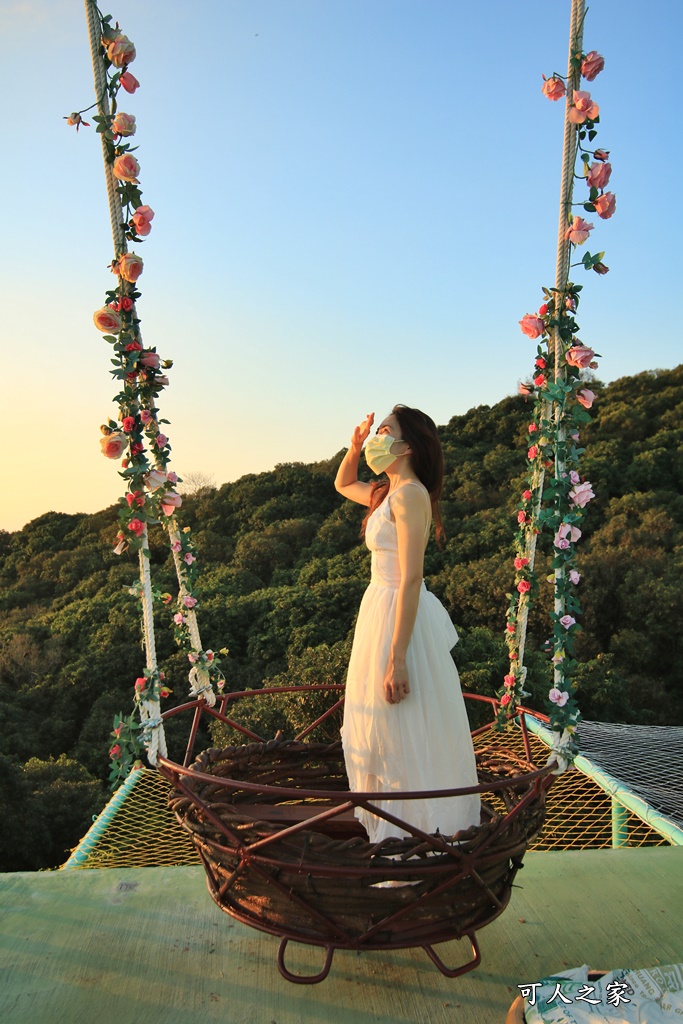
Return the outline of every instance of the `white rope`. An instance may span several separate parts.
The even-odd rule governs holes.
[[[110,108],[105,69],[101,53],[101,25],[95,5],[89,0],[85,0],[86,17],[88,24],[90,48],[99,116],[110,116]],[[122,209],[112,165],[108,160],[105,140],[102,136],[102,143],[105,177],[112,232],[116,258],[127,251],[126,243],[122,221]]]
[[[209,672],[204,667],[194,666],[189,673],[189,679],[192,695],[196,697],[202,696],[207,705],[211,707],[216,704],[216,695],[211,684]],[[177,525],[175,522],[169,524],[168,530],[181,599],[186,596],[188,592],[185,581],[185,572],[179,551],[174,548],[179,547],[180,537]],[[197,618],[194,609],[186,609],[185,613],[193,650],[197,653],[202,652],[202,647]]]
[[[572,203],[577,141],[576,126],[570,122],[568,115],[572,102],[574,89],[579,89],[581,69],[572,67],[572,57],[582,50],[583,28],[585,9],[585,0],[572,0],[570,23],[567,96],[565,114],[559,221],[556,264],[555,295],[556,310],[564,300],[564,292],[569,278],[570,244],[566,239],[567,219]],[[529,601],[527,595],[522,595],[519,605],[517,626],[518,636],[519,666],[524,680],[526,676],[526,669],[523,664],[529,611]],[[556,329],[552,342],[555,380],[562,376],[563,370],[561,363],[562,348],[559,334]],[[534,569],[537,540],[537,534],[531,530],[527,540],[526,550],[530,571]],[[537,495],[536,518],[540,509],[545,473],[543,468],[539,466],[534,483]],[[549,419],[552,413],[552,403],[544,401],[542,418]],[[563,614],[563,600],[556,596],[554,609],[559,615]],[[560,474],[565,468],[559,459],[556,464],[556,474]],[[556,581],[563,576],[563,569],[559,569],[554,572]],[[560,669],[555,667],[555,681],[559,681]],[[555,415],[559,415],[560,410],[557,406]],[[558,436],[558,441],[563,441],[563,437]]]
[[[145,523],[139,555],[139,567],[141,587],[142,623],[147,669],[155,672],[157,667],[153,614],[153,604],[147,528]],[[105,69],[101,52],[101,24],[95,5],[89,0],[85,0],[85,5],[98,111],[99,116],[110,117],[110,108]],[[127,251],[123,222],[122,206],[112,165],[109,161],[105,140],[103,135],[102,144],[105,178],[115,255],[117,259]],[[154,766],[159,753],[165,756],[166,745],[163,727],[160,716],[160,705],[158,701],[142,701],[139,705],[143,725],[142,736],[146,746],[149,760]]]

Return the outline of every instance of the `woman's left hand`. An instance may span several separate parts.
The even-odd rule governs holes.
[[[386,672],[384,680],[384,686],[385,698],[389,704],[398,704],[410,694],[410,688],[407,670],[404,662],[393,661],[390,659]]]

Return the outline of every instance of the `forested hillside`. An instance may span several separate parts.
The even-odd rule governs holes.
[[[45,514],[14,534],[0,533],[0,810],[14,828],[0,832],[0,871],[59,865],[106,800],[107,751],[114,712],[130,708],[133,682],[143,666],[137,603],[128,590],[138,571],[135,557],[113,555],[117,527],[115,507],[93,515]],[[582,665],[578,698],[584,717],[612,721],[683,724],[683,691],[680,684],[683,608],[683,368],[648,372],[603,387],[595,381],[594,419],[583,435],[587,451],[582,470],[595,488],[579,553],[584,629],[577,646]],[[230,690],[291,681],[343,681],[354,619],[369,572],[369,557],[358,537],[362,510],[339,497],[332,483],[341,452],[325,463],[286,465],[184,498],[184,522],[192,527],[201,557],[199,620],[205,647],[231,649],[225,665]],[[442,553],[431,543],[424,568],[428,586],[444,601],[462,637],[455,654],[465,688],[490,694],[499,686],[507,663],[503,632],[508,591],[512,582],[511,547],[518,493],[524,476],[528,413],[525,398],[515,396],[453,418],[441,431],[447,467],[443,513],[448,541]],[[181,703],[187,692],[187,663],[174,648],[170,623],[174,606],[159,605],[156,616],[159,657],[174,693],[167,703]],[[547,658],[538,651],[547,631],[545,609],[538,607],[531,615],[528,648],[530,705],[543,709],[548,676]],[[174,593],[174,572],[160,531],[151,531],[155,585]],[[549,564],[546,540],[539,553],[539,569]]]

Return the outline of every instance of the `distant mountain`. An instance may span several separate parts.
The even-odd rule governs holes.
[[[114,508],[92,515],[45,514],[15,533],[0,533],[0,809],[21,820],[31,840],[20,853],[0,837],[0,871],[58,864],[106,798],[107,749],[114,712],[130,707],[133,682],[143,665],[137,604],[128,591],[138,572],[135,557],[113,555],[116,516]],[[680,686],[683,609],[683,368],[622,378],[606,387],[594,381],[594,419],[583,435],[587,451],[581,470],[595,488],[579,555],[584,629],[577,647],[581,666],[579,703],[587,719],[683,725],[683,693]],[[183,520],[192,527],[201,557],[199,620],[205,647],[231,649],[226,663],[229,689],[296,682],[343,681],[355,616],[369,573],[368,555],[358,536],[363,510],[339,497],[332,484],[342,452],[325,463],[289,464],[215,488],[202,488],[184,500]],[[431,543],[424,568],[428,585],[444,601],[462,637],[455,653],[464,687],[489,695],[499,686],[507,660],[503,634],[507,594],[512,584],[511,546],[517,497],[524,477],[528,407],[522,397],[508,397],[496,405],[475,408],[440,428],[447,464],[443,517],[449,541],[442,553]],[[548,660],[538,651],[547,629],[550,586],[530,618],[528,648],[530,705],[543,708],[548,686]],[[187,662],[175,649],[169,624],[174,607],[159,606],[155,614],[159,659],[179,703],[187,692]],[[175,593],[175,578],[162,531],[152,529],[151,544],[155,585]],[[550,560],[546,542],[539,547],[538,568],[542,579]],[[171,722],[170,742],[178,731]]]

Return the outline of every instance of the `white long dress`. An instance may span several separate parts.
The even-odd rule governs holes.
[[[342,734],[345,763],[352,792],[419,791],[466,787],[478,784],[472,741],[458,674],[450,653],[458,638],[446,609],[422,583],[416,620],[405,658],[411,693],[397,704],[386,702],[383,685],[394,628],[400,573],[396,526],[391,513],[393,495],[388,495],[368,519],[365,538],[372,555],[371,581],[361,601],[348,671]],[[480,800],[478,794],[423,800],[376,800],[371,803],[423,831],[450,835],[480,822]],[[373,842],[410,833],[359,807],[355,812]],[[411,481],[400,486],[418,486],[430,508],[426,529],[426,542],[431,514],[428,492],[421,484]]]

